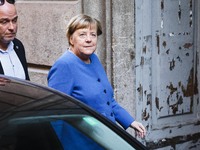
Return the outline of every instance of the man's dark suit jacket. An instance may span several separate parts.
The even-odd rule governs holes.
[[[27,61],[26,59],[24,47],[20,40],[19,40],[15,38],[13,41],[14,45],[14,49],[16,53],[19,58],[19,61],[20,59],[22,65],[24,69],[26,80],[30,80],[27,67]],[[4,74],[4,73],[1,62],[0,63],[0,74]]]

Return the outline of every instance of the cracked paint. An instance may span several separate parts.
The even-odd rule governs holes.
[[[196,23],[193,26],[193,22],[196,22],[194,14],[196,0],[177,0],[143,1],[137,0],[139,4],[144,3],[144,9],[140,9],[139,18],[146,17],[150,17],[146,20],[143,20],[146,24],[148,21],[151,28],[143,29],[145,26],[140,26],[140,36],[139,55],[137,63],[140,69],[138,76],[140,80],[138,90],[139,94],[138,94],[140,101],[142,98],[141,111],[141,117],[149,131],[149,141],[146,142],[147,147],[151,149],[164,148],[162,149],[169,148],[176,149],[179,145],[191,142],[189,149],[191,149],[200,144],[200,138],[199,129],[200,121],[198,121],[200,114],[199,109],[200,101],[198,91],[197,71],[199,63],[199,58],[197,58],[199,54],[196,50],[196,43],[197,41],[194,34]],[[152,8],[150,14],[146,15],[148,8],[145,6],[149,6]],[[146,40],[146,36],[153,37],[150,40]]]
[[[183,47],[189,49],[191,47],[192,47],[193,44],[191,43],[185,43]]]
[[[169,68],[171,72],[175,67],[175,60],[173,58],[172,61],[170,63],[170,67]]]
[[[160,40],[159,35],[156,36],[157,46],[158,50],[157,53],[160,54]]]
[[[142,120],[148,121],[146,120],[148,120],[150,116],[148,112],[147,114],[147,109],[145,108],[144,112],[142,114]]]
[[[192,68],[190,72],[190,74],[188,78],[188,82],[187,87],[184,87],[182,84],[181,88],[182,86],[182,91],[185,97],[193,96],[194,95],[198,93],[198,89],[197,76],[197,72],[195,75],[196,80],[195,81],[193,75],[194,77],[194,68]]]

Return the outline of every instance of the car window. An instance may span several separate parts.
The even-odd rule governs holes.
[[[60,150],[62,149],[67,150],[76,149],[87,150],[93,149],[98,150],[109,149],[120,150],[124,149],[129,150],[135,149],[114,132],[103,124],[91,116],[79,114],[70,114],[68,115],[61,115],[39,116],[23,117],[11,119],[9,122],[10,129],[5,132],[8,132],[4,135],[11,135],[6,137],[1,134],[0,145],[0,149],[11,146],[15,147],[15,149],[40,150],[40,149],[44,150],[46,149],[50,150],[56,149]],[[2,143],[7,140],[11,142],[4,143]]]

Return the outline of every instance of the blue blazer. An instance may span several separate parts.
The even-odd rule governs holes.
[[[50,70],[48,76],[48,86],[65,93],[81,101],[109,119],[114,122],[118,122],[124,129],[128,128],[135,119],[122,107],[118,103],[115,99],[112,87],[108,79],[104,69],[97,56],[94,54],[90,55],[91,62],[90,64],[86,64],[82,61],[76,56],[67,50],[55,63]]]
[[[25,54],[25,50],[23,45],[21,41],[15,38],[13,41],[14,45],[14,49],[16,53],[19,58],[19,61],[20,59],[22,65],[24,69],[26,80],[30,80],[28,72],[28,68],[27,70],[28,67],[26,58]],[[3,67],[2,69],[1,61],[0,63],[0,74],[4,74]]]

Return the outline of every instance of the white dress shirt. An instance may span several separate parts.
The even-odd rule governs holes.
[[[14,49],[13,48],[14,44],[11,41],[6,51],[0,49],[0,59],[1,63],[4,73],[4,75],[15,77],[23,79],[25,79],[25,73],[22,65]]]

